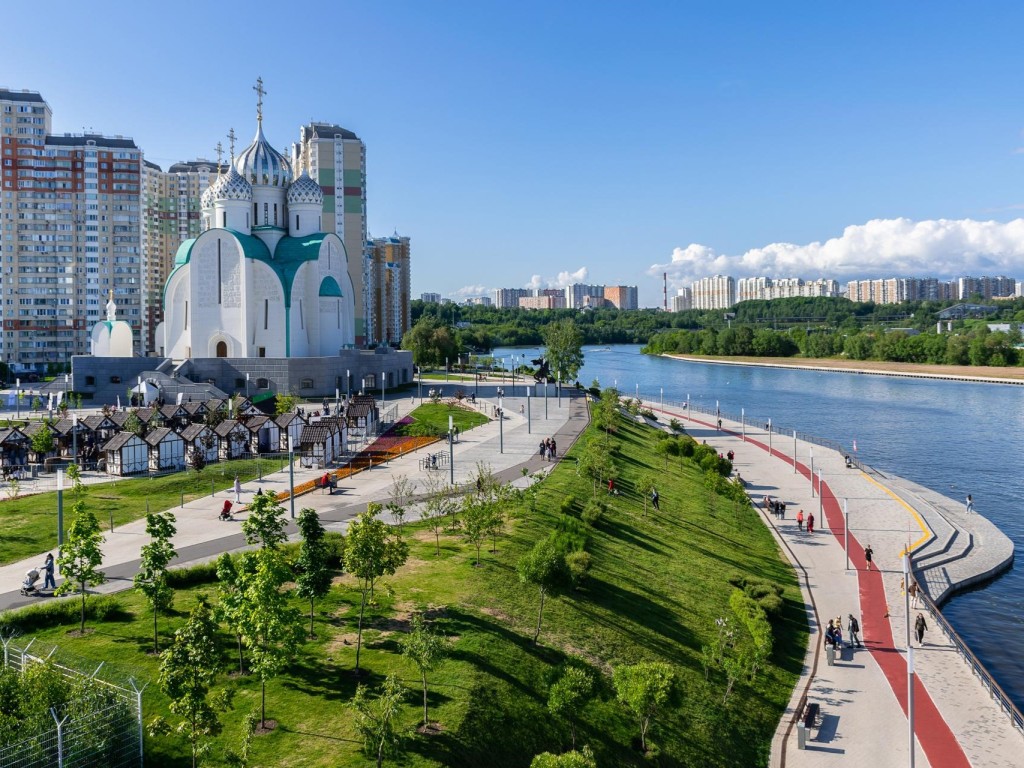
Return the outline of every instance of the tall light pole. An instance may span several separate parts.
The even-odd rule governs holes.
[[[386,372],[382,370],[381,377],[381,386],[382,394],[381,401],[383,406],[385,399],[385,394]]]
[[[560,409],[561,406],[560,393],[561,383],[561,373],[560,371],[557,373],[556,386],[557,404]]]
[[[72,454],[73,460],[77,465],[77,431],[78,417],[77,413],[72,413],[72,425],[73,447],[73,452]]]
[[[511,358],[512,364],[511,378],[512,386],[512,396],[515,397],[515,382],[517,362],[518,358],[514,354]]]
[[[843,502],[844,524],[844,548],[846,555],[845,571],[849,571],[849,524],[848,501],[844,496]]]
[[[549,419],[548,418],[548,396],[549,380],[546,376],[544,379],[545,395],[544,399],[545,411],[545,420]]]
[[[499,443],[500,453],[503,453],[503,409],[502,405],[503,401],[501,396],[499,396],[498,401],[499,436]]]
[[[811,483],[811,487],[812,499],[815,495],[814,480],[814,466],[813,445],[809,447],[809,457],[810,467],[809,478]]]
[[[289,458],[289,473],[290,495],[290,510],[291,518],[295,519],[294,483],[294,436],[290,434],[288,438]]]
[[[346,369],[346,394],[347,402],[350,402],[351,398],[351,375],[350,370]]]
[[[526,407],[527,416],[528,434],[532,434],[532,420],[531,397],[530,387],[525,385],[526,393],[527,409]]]
[[[454,458],[453,454],[454,432],[453,416],[449,413],[449,425],[448,432],[449,454],[450,476],[450,485],[454,488]]]
[[[423,400],[422,395],[422,366],[417,366],[417,374],[418,388],[420,404],[422,404]]]
[[[20,378],[16,378],[16,401],[17,417],[20,421]]]
[[[57,501],[58,529],[57,533],[58,539],[58,551],[63,547],[63,534],[64,530],[63,519],[63,496],[64,474],[63,470],[57,469]]]
[[[446,384],[449,380],[449,359],[446,355],[445,360],[445,378]]]
[[[914,694],[914,650],[911,640],[911,621],[910,608],[909,581],[911,573],[910,564],[910,554],[909,548],[903,552],[903,570],[906,625],[907,659],[907,690],[908,712],[909,762],[910,768],[914,768],[915,762],[915,717]]]
[[[745,443],[745,408],[741,407],[741,440]]]
[[[246,379],[246,398],[248,401],[249,397],[250,377],[250,373],[246,371],[245,381]]]
[[[64,401],[65,407],[69,407],[68,397],[69,381],[69,374],[65,373],[64,376],[65,389],[64,392]]]
[[[772,445],[772,435],[773,431],[771,425],[771,418],[769,418],[767,425],[768,436],[769,446],[769,454],[770,458],[773,454]]]

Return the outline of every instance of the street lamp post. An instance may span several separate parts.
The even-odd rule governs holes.
[[[291,518],[295,519],[294,483],[294,436],[290,434],[288,439],[289,457],[289,473],[290,495],[290,510]]]
[[[815,495],[814,480],[814,465],[813,446],[810,446],[809,451],[809,459],[810,467],[809,478],[811,483],[811,487],[812,499]]]
[[[692,418],[692,411],[690,407],[690,395],[688,392],[686,403],[686,408],[689,420],[692,424],[693,419]]]
[[[768,437],[769,445],[769,457],[773,456],[772,443],[772,435],[773,431],[771,425],[771,420],[769,417],[767,424]]]
[[[65,407],[69,407],[68,397],[69,381],[69,374],[65,373],[64,376],[65,389],[64,392],[64,401]]]
[[[385,394],[386,372],[382,370],[381,377],[381,386],[382,394],[381,401],[383,406],[385,399]]]
[[[445,378],[446,384],[449,380],[449,359],[446,355],[445,362]]]
[[[745,443],[745,408],[741,407],[741,440]]]
[[[903,569],[906,627],[907,656],[907,684],[909,755],[909,768],[914,768],[915,762],[915,713],[914,690],[914,650],[911,640],[911,625],[909,585],[909,581],[911,574],[909,548],[904,551],[902,559]]]
[[[417,368],[417,376],[419,396],[421,406],[423,401],[422,394],[422,365]]]
[[[503,453],[503,407],[502,405],[503,401],[501,396],[499,396],[498,401],[499,436],[499,443],[500,453]]]
[[[793,458],[794,474],[798,473],[797,472],[797,432],[794,428],[793,433]]]
[[[849,571],[849,525],[848,502],[847,498],[844,497],[843,502],[844,524],[844,547],[846,555],[845,571]]]
[[[58,551],[63,547],[63,534],[64,530],[63,519],[63,496],[64,474],[63,470],[57,469],[57,504],[58,526],[57,537],[58,535]]]
[[[549,381],[547,377],[544,378],[545,394],[544,400],[545,410],[545,420],[549,419],[548,418],[548,395]]]
[[[20,421],[20,377],[16,381],[16,401],[17,417]]]
[[[528,434],[532,434],[532,421],[531,402],[531,398],[530,387],[526,385],[527,416]]]
[[[454,458],[453,454],[454,432],[453,416],[449,414],[449,427],[448,432],[449,454],[450,478],[450,485],[454,488]]]
[[[347,402],[350,402],[351,396],[351,375],[350,370],[346,369],[346,394]]]
[[[245,381],[246,379],[246,399],[249,400],[250,384],[250,373],[246,371]]]
[[[557,374],[556,385],[557,405],[560,409],[561,406],[561,397],[560,399],[561,391],[561,374],[560,370]]]
[[[819,509],[819,524],[822,528],[824,527],[823,508],[822,475],[821,468],[818,469],[818,487]],[[812,483],[813,485],[813,478]]]
[[[511,377],[512,387],[512,396],[515,397],[515,388],[517,360],[517,356],[513,355],[511,359],[512,363]]]
[[[76,413],[72,415],[72,426],[73,448],[72,456],[75,463],[77,464],[77,432],[78,416]]]

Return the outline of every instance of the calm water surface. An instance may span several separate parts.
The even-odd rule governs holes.
[[[828,438],[850,447],[855,439],[860,459],[882,471],[898,475],[962,501],[971,492],[978,510],[1010,536],[1018,553],[1024,545],[1024,527],[1021,510],[1024,482],[1015,465],[1024,454],[1024,387],[795,370],[692,363],[641,355],[639,345],[585,347],[585,365],[578,378],[585,386],[598,379],[602,387],[615,385],[626,395],[638,392],[652,400],[685,401],[713,409],[717,399],[724,414],[738,416],[742,407],[752,424],[771,420],[776,426]],[[1024,633],[1024,568],[1017,566],[987,586],[953,597],[942,611],[1020,709],[1024,709],[1024,656],[1019,651]],[[516,354],[534,358],[543,354],[539,348],[507,348],[494,351],[496,357]]]

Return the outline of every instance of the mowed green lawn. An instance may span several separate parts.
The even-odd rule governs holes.
[[[620,496],[608,497],[609,511],[589,537],[594,569],[581,590],[547,601],[539,646],[530,642],[537,612],[537,591],[518,582],[515,561],[556,525],[562,500],[572,495],[583,502],[591,493],[592,483],[576,476],[573,459],[587,441],[606,439],[591,428],[543,484],[532,513],[524,503],[492,553],[488,542],[480,568],[473,566],[475,551],[453,535],[442,536],[440,555],[435,555],[433,534],[419,526],[405,526],[412,550],[408,564],[380,585],[364,639],[362,683],[378,684],[389,671],[397,671],[410,690],[401,719],[409,734],[402,766],[528,766],[533,754],[569,748],[569,728],[546,711],[548,689],[558,667],[570,654],[584,659],[601,678],[597,697],[584,709],[577,740],[594,748],[599,765],[766,766],[771,737],[800,669],[807,637],[802,604],[793,574],[754,511],[708,493],[699,470],[674,458],[669,465],[653,451],[654,433],[646,427],[623,423],[612,437]],[[348,705],[358,683],[353,675],[358,594],[351,576],[339,575],[329,598],[316,606],[317,639],[304,644],[288,672],[267,685],[267,716],[278,721],[274,732],[255,738],[252,764],[282,766],[366,766]],[[772,663],[752,681],[741,679],[724,705],[725,678],[718,670],[706,681],[700,650],[714,638],[716,617],[731,617],[729,577],[766,578],[784,586],[784,607],[776,622]],[[145,693],[146,718],[169,712],[157,685],[157,659],[151,655],[152,619],[134,594],[119,596],[127,615],[121,621],[91,622],[92,632],[75,638],[73,624],[34,633],[44,641],[91,660],[105,660],[152,683]],[[643,660],[665,661],[674,668],[678,685],[672,704],[657,716],[649,736],[661,754],[647,761],[633,747],[639,728],[613,696],[610,673],[613,666]],[[431,674],[431,719],[441,723],[441,732],[427,736],[413,732],[421,712],[417,670],[401,656],[399,642],[413,610],[425,610],[453,643],[453,655]],[[219,765],[224,746],[235,746],[244,714],[259,702],[259,680],[238,675],[234,639],[224,633],[221,684],[236,690],[235,706],[207,764]],[[187,766],[185,741],[168,736],[146,739],[148,765]],[[645,513],[633,485],[643,471],[658,475],[662,511]],[[165,637],[182,622],[198,591],[213,593],[213,585],[178,594],[178,614],[160,622]]]
[[[286,460],[264,458],[259,460],[247,459],[210,464],[200,473],[187,471],[159,476],[125,479],[114,482],[86,486],[91,508],[105,530],[109,529],[112,514],[115,527],[145,516],[148,502],[151,511],[160,511],[179,506],[183,498],[185,502],[210,494],[213,486],[219,491],[230,487],[237,473],[243,482],[259,477],[259,472],[268,474],[287,466]],[[11,498],[7,488],[0,504],[0,566],[56,548],[57,534],[57,491],[31,494],[31,484],[22,484],[20,497]],[[65,526],[69,525],[73,494],[64,490]]]

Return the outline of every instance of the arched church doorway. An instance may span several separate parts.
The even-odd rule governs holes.
[[[222,340],[217,342],[216,349],[216,357],[221,358],[226,358],[228,354],[228,349],[227,345],[225,341]]]

